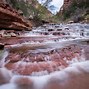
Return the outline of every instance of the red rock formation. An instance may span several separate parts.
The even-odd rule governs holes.
[[[60,70],[66,67],[73,62],[76,62],[77,59],[77,61],[81,61],[81,58],[80,58],[82,54],[80,53],[82,53],[81,48],[75,45],[71,45],[73,46],[69,46],[60,50],[61,49],[57,49],[57,51],[51,51],[45,54],[46,53],[33,54],[30,52],[29,54],[28,51],[24,49],[24,51],[18,47],[19,51],[14,50],[14,49],[10,51],[10,52],[6,59],[6,63],[8,60],[9,62],[5,64],[5,67],[8,69],[13,71],[13,73],[17,73],[18,75],[18,73],[22,75],[30,75],[34,73],[34,72],[47,71],[49,73],[53,72],[54,71]],[[75,60],[72,58],[76,58],[76,60]]]
[[[26,22],[24,18],[21,16],[19,14],[16,10],[12,8],[7,4],[6,4],[1,1],[0,2],[0,28],[13,29],[23,30],[26,29],[31,29],[31,23],[28,24],[28,22]]]

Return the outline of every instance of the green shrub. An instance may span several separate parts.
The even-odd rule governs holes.
[[[73,0],[72,4],[65,10],[64,11],[63,15],[64,19],[66,19],[70,17],[74,12],[75,14],[75,12],[77,8],[83,9],[86,8],[84,9],[89,8],[89,0]]]

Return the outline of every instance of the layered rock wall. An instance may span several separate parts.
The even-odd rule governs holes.
[[[3,29],[3,28],[6,29],[13,29],[22,30],[27,29],[31,29],[31,25],[32,27],[31,23],[27,24],[29,23],[21,16],[20,15],[18,12],[19,11],[17,11],[8,5],[5,1],[6,0],[0,0],[0,28]]]

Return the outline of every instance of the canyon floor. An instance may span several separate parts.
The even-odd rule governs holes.
[[[25,30],[21,31],[9,30],[0,30],[0,89],[6,89],[4,88],[11,89],[88,89],[89,87],[89,24],[71,23],[73,24],[57,24],[51,23],[49,24],[45,24],[41,26],[32,28],[32,31]]]

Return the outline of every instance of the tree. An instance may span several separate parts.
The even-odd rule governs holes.
[[[46,0],[44,4],[43,4],[46,8],[50,6],[48,5],[53,1],[51,0]]]

